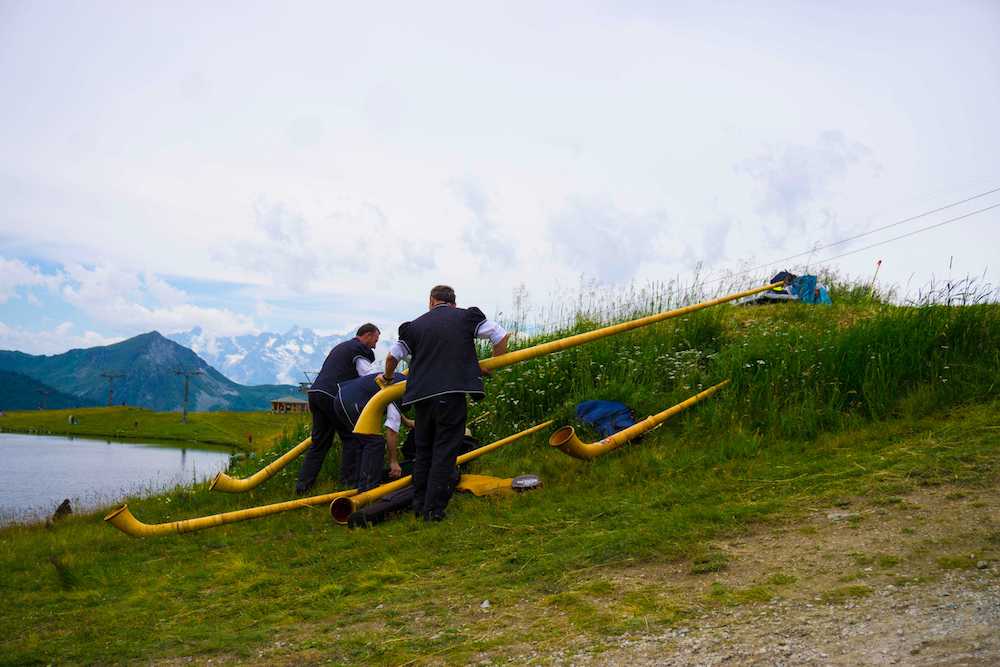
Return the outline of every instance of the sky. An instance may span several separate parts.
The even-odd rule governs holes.
[[[113,342],[147,331],[180,332],[197,326],[217,337],[298,327],[342,333],[372,320],[387,334],[425,310],[431,285],[454,285],[460,305],[478,305],[493,318],[512,313],[514,293],[538,316],[583,283],[614,290],[668,280],[713,279],[850,237],[1000,187],[1000,4],[994,0],[942,2],[575,2],[449,3],[0,1],[0,348],[47,354]],[[880,258],[879,284],[913,294],[933,281],[970,274],[991,285],[999,284],[1000,207],[872,249],[865,246],[1000,203],[999,192],[785,264],[869,280]],[[775,263],[752,274],[761,280],[787,265]]]

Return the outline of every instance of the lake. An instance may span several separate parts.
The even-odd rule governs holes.
[[[55,436],[0,433],[0,525],[23,521],[38,521],[50,516],[64,499],[69,498],[74,512],[86,511],[110,505],[129,495],[148,495],[174,486],[209,479],[228,466],[229,451],[198,448],[189,443],[137,443]]]

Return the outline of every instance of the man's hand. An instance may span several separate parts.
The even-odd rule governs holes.
[[[506,354],[507,352],[508,341],[510,337],[510,333],[507,333],[499,342],[492,346],[492,357],[497,357]],[[492,376],[493,372],[491,369],[481,369],[481,376]]]
[[[376,382],[379,387],[384,389],[386,387],[392,384],[393,380],[392,376],[387,376],[384,372],[376,377]]]
[[[389,477],[392,479],[399,479],[402,475],[402,471],[400,465],[396,462],[392,460],[389,464]]]

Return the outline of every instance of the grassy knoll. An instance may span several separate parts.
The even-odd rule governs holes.
[[[228,412],[188,413],[188,424],[181,423],[180,414],[172,412],[155,412],[141,408],[125,407],[73,408],[72,409],[7,412],[0,420],[0,430],[11,432],[28,432],[50,434],[190,441],[226,445],[252,451],[261,451],[274,445],[277,438],[297,430],[307,417],[291,415],[278,415],[267,412]],[[77,418],[79,424],[69,424],[71,414]]]
[[[643,441],[586,464],[549,448],[541,434],[476,461],[474,471],[500,475],[538,472],[546,484],[540,491],[505,499],[458,497],[443,524],[423,524],[407,516],[370,530],[349,531],[331,524],[325,506],[171,538],[131,539],[102,524],[99,515],[75,516],[53,528],[15,527],[0,531],[0,663],[104,663],[176,659],[182,656],[268,663],[323,661],[348,664],[461,663],[534,644],[544,650],[575,636],[596,638],[676,623],[708,605],[759,603],[773,589],[795,587],[794,578],[775,579],[748,590],[711,589],[703,598],[680,597],[661,581],[625,587],[618,573],[637,565],[690,560],[690,570],[710,577],[727,563],[707,545],[714,539],[817,508],[838,507],[846,497],[890,500],[925,485],[995,485],[1000,471],[1000,453],[995,379],[1000,369],[1000,307],[900,308],[870,304],[859,306],[718,309],[500,371],[472,414],[486,414],[477,433],[485,442],[553,414],[568,420],[575,401],[601,397],[625,400],[641,415],[662,409],[708,384],[729,377],[734,384],[709,402],[653,431]],[[137,518],[153,524],[289,498],[296,464],[252,492],[238,497],[211,493],[202,486],[129,503]],[[257,458],[234,462],[234,475],[249,473],[305,436],[299,431]],[[594,321],[583,318],[570,328],[590,329]]]

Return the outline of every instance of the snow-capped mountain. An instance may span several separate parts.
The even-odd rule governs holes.
[[[338,343],[351,337],[351,332],[339,335],[322,336],[309,329],[295,326],[284,334],[266,332],[261,334],[230,337],[214,337],[197,327],[187,332],[166,335],[169,339],[189,348],[228,378],[241,384],[295,384],[307,380],[302,371],[318,371],[330,349]],[[390,341],[382,339],[375,354],[379,363],[384,359]]]
[[[196,411],[258,411],[270,409],[272,399],[295,392],[295,386],[269,383],[255,386],[247,386],[233,382],[214,369],[190,349],[151,331],[111,345],[72,350],[56,355],[33,355],[15,351],[0,351],[0,369],[7,384],[15,383],[33,391],[35,387],[51,387],[49,408],[62,403],[71,406],[102,405],[109,401],[107,373],[115,373],[114,402],[161,411],[179,411],[186,399],[190,408]],[[179,368],[199,372],[181,383],[176,372]]]

